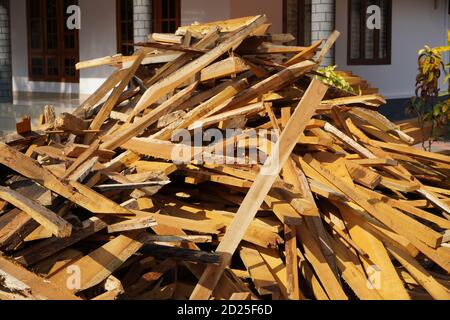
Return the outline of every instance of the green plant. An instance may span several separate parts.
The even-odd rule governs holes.
[[[416,96],[410,100],[406,110],[408,114],[416,114],[418,118],[424,139],[422,145],[425,150],[431,151],[432,144],[437,140],[437,128],[441,128],[448,126],[450,118],[450,99],[444,101],[440,101],[440,94],[439,81],[443,73],[445,74],[444,83],[448,82],[450,76],[446,70],[450,68],[450,65],[445,65],[443,59],[442,54],[447,51],[450,51],[450,31],[448,37],[449,45],[447,46],[432,48],[426,46],[419,51],[418,66],[419,64],[419,73],[416,79],[416,88],[415,92]],[[432,122],[432,131],[426,147],[424,128],[426,122]]]
[[[419,51],[419,57],[418,61],[419,65],[419,73],[416,79],[416,96],[421,98],[425,100],[431,97],[437,97],[439,94],[439,79],[441,75],[441,67],[444,68],[444,65],[441,52],[436,49],[433,49],[427,46]]]
[[[335,71],[337,67],[338,66],[330,66],[322,68],[321,68],[316,72],[319,74],[317,78],[326,84],[348,92],[355,93],[354,90],[348,82],[340,75]]]

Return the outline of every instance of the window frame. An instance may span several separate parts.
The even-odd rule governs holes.
[[[351,36],[352,16],[352,0],[347,1],[348,12],[347,40],[347,65],[392,65],[392,0],[388,0],[388,12],[387,49],[387,58],[364,58],[365,54],[365,32],[361,31],[366,29],[367,6],[365,4],[367,0],[359,0],[362,2],[360,16],[361,14],[360,31],[359,35],[360,39],[360,46],[359,51],[361,58],[352,58],[351,55],[352,40]],[[374,52],[378,52],[379,44],[380,30],[374,30]],[[379,3],[379,0],[375,0]]]
[[[304,27],[305,23],[305,18],[304,14],[301,14],[301,13],[304,8],[305,4],[305,0],[301,0],[297,1],[297,13],[298,11],[297,18],[297,34],[292,36],[296,37],[296,41],[297,45],[305,45],[305,34],[304,30],[301,30],[300,26]],[[287,0],[283,0],[283,33],[287,33],[288,31],[288,20],[287,13],[289,9],[288,6]]]
[[[74,40],[74,48],[68,49],[64,48],[64,41],[65,29],[64,25],[65,21],[65,14],[58,15],[56,19],[57,31],[57,49],[47,49],[48,38],[47,25],[46,23],[47,19],[46,5],[45,0],[26,0],[26,13],[28,62],[28,77],[29,81],[55,82],[62,83],[79,83],[80,79],[80,75],[78,70],[75,70],[75,76],[65,76],[64,73],[66,59],[75,59],[75,64],[79,59],[79,30],[74,30],[75,37]],[[32,1],[39,1],[39,6],[41,15],[40,20],[40,27],[42,36],[40,40],[41,49],[33,49],[31,43],[31,5]],[[33,74],[33,65],[32,60],[35,58],[39,58],[42,62],[43,76],[38,76]],[[57,58],[58,75],[52,76],[48,74],[48,61],[52,58]],[[57,0],[57,12],[61,14],[63,6],[64,0]],[[77,5],[79,0],[74,0]]]
[[[134,45],[133,45],[126,44],[127,43],[123,41],[122,36],[122,22],[127,22],[131,24],[131,28],[133,31],[133,38],[132,40],[133,44],[134,44],[134,16],[133,18],[134,13],[134,11],[130,19],[124,20],[121,14],[121,0],[116,0],[116,21],[117,43],[117,52],[123,54],[124,56],[127,52],[123,52],[122,48],[123,46],[128,47],[133,47],[134,49]],[[132,0],[130,1],[133,2]]]
[[[162,14],[162,1],[167,1],[165,0],[153,0],[152,3],[152,8],[153,28],[153,32],[157,33],[161,33],[163,32],[162,27],[163,20],[174,20],[176,26],[174,32],[181,24],[181,0],[175,0],[175,18],[173,18],[163,19]]]

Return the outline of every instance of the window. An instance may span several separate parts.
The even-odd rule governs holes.
[[[162,33],[174,33],[180,25],[181,7],[180,0],[153,0],[153,19],[154,23],[153,28],[153,32]]]
[[[285,33],[291,34],[296,38],[295,45],[308,46],[311,44],[311,0],[283,0],[283,28]]]
[[[391,63],[391,32],[392,4],[392,0],[348,0],[348,65],[382,65]],[[367,27],[367,19],[372,15],[367,13],[367,8],[372,5],[376,5],[380,7],[381,11],[381,29],[374,29],[372,30]]]
[[[69,16],[66,12],[68,6],[78,4],[78,0],[27,0],[28,53],[29,62],[29,80],[36,81],[71,82],[79,82],[79,73],[75,70],[75,65],[79,58],[79,49],[78,30],[69,30],[66,26],[66,21]]]
[[[133,11],[133,0],[116,0],[117,6],[117,44],[118,52],[124,55],[132,55],[134,52],[134,34]]]

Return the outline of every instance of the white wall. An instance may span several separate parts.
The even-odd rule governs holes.
[[[104,56],[117,54],[116,9],[115,0],[79,0],[79,4],[82,12],[82,27],[80,31],[80,61],[98,58]],[[114,70],[110,67],[101,67],[99,68],[85,69],[80,72],[80,93],[85,94],[91,93],[95,91]]]
[[[341,70],[349,70],[369,81],[373,86],[378,87],[387,98],[404,98],[413,96],[417,71],[417,56],[418,50],[427,44],[431,46],[437,46],[446,44],[446,32],[448,25],[448,19],[447,0],[437,0],[438,7],[435,9],[435,1],[429,0],[393,0],[392,37],[392,64],[384,66],[347,66],[347,0],[337,0],[336,13],[336,27],[342,34],[336,45],[336,63]]]
[[[84,70],[80,71],[80,84],[66,83],[40,82],[28,81],[28,57],[26,13],[26,0],[15,0],[11,2],[11,28],[12,52],[13,91],[57,92],[89,94],[95,91],[98,87],[111,73],[113,69],[108,67],[96,68]],[[79,0],[82,16],[81,15],[80,45],[80,60],[86,60],[108,55],[113,55],[117,53],[116,23],[115,0]]]
[[[202,23],[222,20],[229,19],[230,15],[230,0],[181,0],[181,26],[190,25],[194,23],[194,22],[198,22]]]
[[[230,0],[231,6],[231,18],[238,18],[248,16],[252,16],[260,14],[267,14],[268,23],[272,24],[271,28],[268,32],[275,33],[282,33],[283,29],[283,0]]]

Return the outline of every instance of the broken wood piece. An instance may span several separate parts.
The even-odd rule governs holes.
[[[295,146],[297,140],[288,140],[294,137],[298,137],[303,131],[314,113],[316,108],[325,94],[327,87],[318,81],[313,81],[304,96],[290,120],[288,125],[281,136],[275,148],[279,153],[275,152],[266,162],[260,174],[254,183],[241,206],[232,224],[229,228],[217,251],[222,254],[223,260],[220,267],[208,267],[204,273],[190,299],[208,299],[221,277],[224,269],[229,264],[232,255],[235,251],[243,237],[248,226],[270,190],[278,174],[281,170],[280,166],[287,161]]]
[[[116,233],[126,231],[130,231],[150,228],[151,227],[156,226],[156,222],[153,218],[149,217],[145,218],[140,218],[128,220],[111,225],[107,226],[108,233]]]
[[[16,207],[22,210],[29,215],[41,225],[51,232],[56,236],[62,238],[69,237],[72,232],[72,225],[56,214],[46,208],[15,191],[4,187],[0,187],[0,198],[10,203]]]
[[[170,255],[171,259],[184,261],[189,262],[207,264],[209,265],[212,264],[214,265],[219,263],[220,257],[218,254],[195,250],[185,249],[161,245],[149,244],[145,244],[141,250],[140,248],[140,252],[145,255],[154,257],[158,259],[162,259]]]

